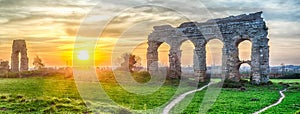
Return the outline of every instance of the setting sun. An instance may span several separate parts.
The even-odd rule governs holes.
[[[82,50],[78,52],[78,56],[77,56],[79,60],[88,60],[89,59],[89,55],[87,50]]]

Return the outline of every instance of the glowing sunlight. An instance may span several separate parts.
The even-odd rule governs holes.
[[[77,56],[79,60],[88,60],[89,58],[89,54],[87,50],[81,50],[79,51]]]

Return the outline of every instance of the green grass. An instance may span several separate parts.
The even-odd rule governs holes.
[[[83,101],[82,100],[78,100],[66,98],[46,97],[32,98],[28,98],[24,96],[20,95],[1,95],[0,104],[0,112],[3,113],[53,113],[58,112],[62,113],[73,112],[91,112],[85,106]]]
[[[89,103],[85,103],[75,104],[78,102],[83,102],[75,84],[74,80],[70,79],[64,79],[64,76],[56,76],[41,77],[19,78],[0,78],[0,92],[4,99],[0,101],[0,112],[15,113],[25,112],[38,113],[45,112],[49,110],[53,112],[82,112],[118,113],[118,111],[122,111],[127,110],[123,108],[126,108],[132,110],[143,110],[152,109],[157,107],[161,107],[167,103],[177,92],[177,86],[168,84],[161,87],[154,93],[147,95],[139,95],[125,91],[121,86],[116,83],[112,82],[103,82],[99,85],[99,82],[83,82],[82,86],[87,89],[82,92],[86,95],[87,93],[89,98],[83,99]],[[99,88],[101,84],[105,92],[101,93],[94,94],[98,84]],[[17,96],[19,95],[23,96],[24,101],[20,102],[14,97],[7,97],[10,96]],[[56,102],[52,105],[53,99],[59,99],[56,101],[60,101],[66,99],[70,99],[70,102]],[[178,93],[182,93],[191,88],[185,87],[187,88],[180,89]],[[100,97],[107,94],[114,102],[112,102],[106,98]],[[144,90],[151,89],[151,87],[143,87]],[[90,109],[88,111],[86,104]],[[117,106],[116,104],[120,105],[121,107]]]
[[[300,83],[300,79],[270,79],[272,82],[277,83],[281,82],[288,83],[292,83],[296,82]]]
[[[91,112],[108,113],[119,113],[130,112],[127,110],[140,110],[153,109],[158,107],[163,108],[166,104],[178,94],[193,88],[186,86],[178,91],[177,85],[166,84],[152,94],[142,95],[131,93],[125,90],[119,85],[113,81],[112,76],[111,78],[112,73],[103,73],[103,75],[111,75],[102,80],[106,80],[100,84],[97,82],[86,82],[82,85],[87,88],[83,93],[93,93],[96,88],[102,86],[106,93],[101,93],[101,95],[107,95],[115,102],[108,101],[108,100],[97,95],[100,94],[90,94],[89,99],[82,100],[75,83],[73,79],[65,79],[64,76],[33,77],[27,78],[0,78],[0,113],[79,113]],[[288,83],[293,83],[285,93],[286,97],[281,104],[270,109],[263,113],[274,113],[278,112],[289,113],[294,113],[300,109],[299,98],[300,100],[300,85],[294,82],[300,82],[300,79],[292,80],[279,79],[273,80],[274,85],[256,86],[249,84],[245,85],[247,91],[242,91],[235,89],[223,88],[212,108],[208,110],[208,113],[252,113],[277,101],[280,96],[278,92],[279,90],[283,89],[284,86],[278,84],[279,82]],[[183,109],[183,113],[199,113],[199,108],[206,90],[194,93],[196,95],[190,95],[173,109],[171,112],[178,113]],[[141,82],[146,82],[138,77],[134,77]],[[140,88],[146,90],[151,89],[151,87]],[[254,98],[259,99],[258,101],[250,101]],[[141,111],[132,111],[136,113]],[[188,107],[182,107],[186,105]]]
[[[49,113],[62,112],[60,113],[69,112],[87,112],[88,110],[81,99],[76,89],[75,83],[73,81],[64,79],[63,76],[53,76],[49,77],[42,77],[20,78],[0,78],[0,94],[1,92],[0,99],[0,112],[3,113]]]
[[[265,114],[273,114],[278,112],[288,114],[294,114],[295,112],[300,110],[300,84],[295,83],[297,82],[300,83],[300,79],[289,79],[291,80],[283,79],[274,79],[271,81],[276,82],[280,82],[289,83],[290,87],[288,87],[286,92],[284,92],[285,96],[286,96],[284,100],[279,105],[275,106],[264,112],[262,113]]]
[[[51,77],[41,77],[21,78],[0,78],[0,93],[5,93],[14,95],[23,94],[24,96],[33,97],[38,97],[47,96],[63,98],[71,98],[80,99],[80,97],[77,91],[75,83],[71,80],[67,80],[62,76],[53,76]]]
[[[240,91],[239,89],[229,88],[223,88],[216,101],[213,105],[208,111],[207,113],[211,114],[228,113],[252,113],[257,111],[271,104],[276,102],[280,97],[279,91],[285,88],[283,85],[278,84],[278,82],[293,83],[284,94],[286,95],[286,97],[281,104],[271,108],[263,113],[273,113],[273,114],[277,113],[294,114],[298,110],[300,110],[300,101],[299,103],[300,95],[300,85],[294,82],[300,82],[299,80],[285,80],[279,79],[281,80],[271,80],[275,83],[272,85],[258,86],[247,84],[245,86],[247,91]],[[175,113],[191,114],[195,113],[195,114],[199,113],[199,109],[206,91],[207,90],[196,92],[194,96],[190,95],[185,99],[192,99],[192,102],[188,103],[185,101],[183,101],[174,108],[173,108],[171,112]],[[181,107],[187,105],[186,109]],[[259,100],[251,100],[255,98]]]
[[[120,86],[113,86],[106,84],[104,86],[105,90],[110,97],[112,99],[117,103],[125,107],[136,110],[143,109],[152,109],[160,106],[166,103],[172,98],[175,93],[177,88],[173,86],[164,86],[162,87],[154,93],[147,95],[140,95],[128,92],[120,87]],[[148,88],[144,87],[145,91],[147,89],[151,89],[151,87]]]

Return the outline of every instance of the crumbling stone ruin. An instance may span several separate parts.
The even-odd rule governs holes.
[[[11,71],[14,72],[23,71],[27,71],[28,69],[28,62],[27,51],[26,44],[25,40],[14,40],[13,43],[12,47],[11,64]],[[19,67],[19,52],[21,56],[20,59],[20,70]]]
[[[4,61],[0,59],[0,77],[2,77],[6,75],[7,75],[7,73],[9,70],[9,61]]]
[[[0,60],[0,72],[7,71],[9,70],[9,62],[7,61]]]
[[[260,84],[261,83],[267,83],[269,80],[269,48],[268,43],[269,39],[267,37],[268,33],[268,29],[264,20],[261,16],[262,12],[258,12],[247,15],[246,14],[217,19],[213,19],[203,23],[193,22],[186,22],[175,28],[169,25],[155,26],[153,32],[149,34],[148,38],[147,61],[147,69],[150,73],[153,72],[157,72],[158,68],[158,49],[161,44],[165,42],[170,46],[169,57],[169,70],[168,77],[178,79],[181,75],[181,52],[180,47],[183,42],[188,40],[192,42],[195,46],[194,53],[194,70],[195,76],[199,76],[201,81],[207,81],[206,70],[206,46],[207,42],[213,39],[218,39],[223,42],[222,57],[222,72],[224,78],[236,81],[240,80],[239,68],[241,64],[246,63],[250,64],[251,68],[251,73],[252,77],[251,79],[252,83]],[[238,44],[245,40],[249,40],[252,44],[251,55],[251,60],[242,61],[239,58]]]

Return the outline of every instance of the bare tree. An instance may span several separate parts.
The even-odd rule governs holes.
[[[42,60],[38,57],[40,56],[36,56],[34,59],[33,64],[35,69],[40,69],[44,67],[45,66],[42,62]]]

